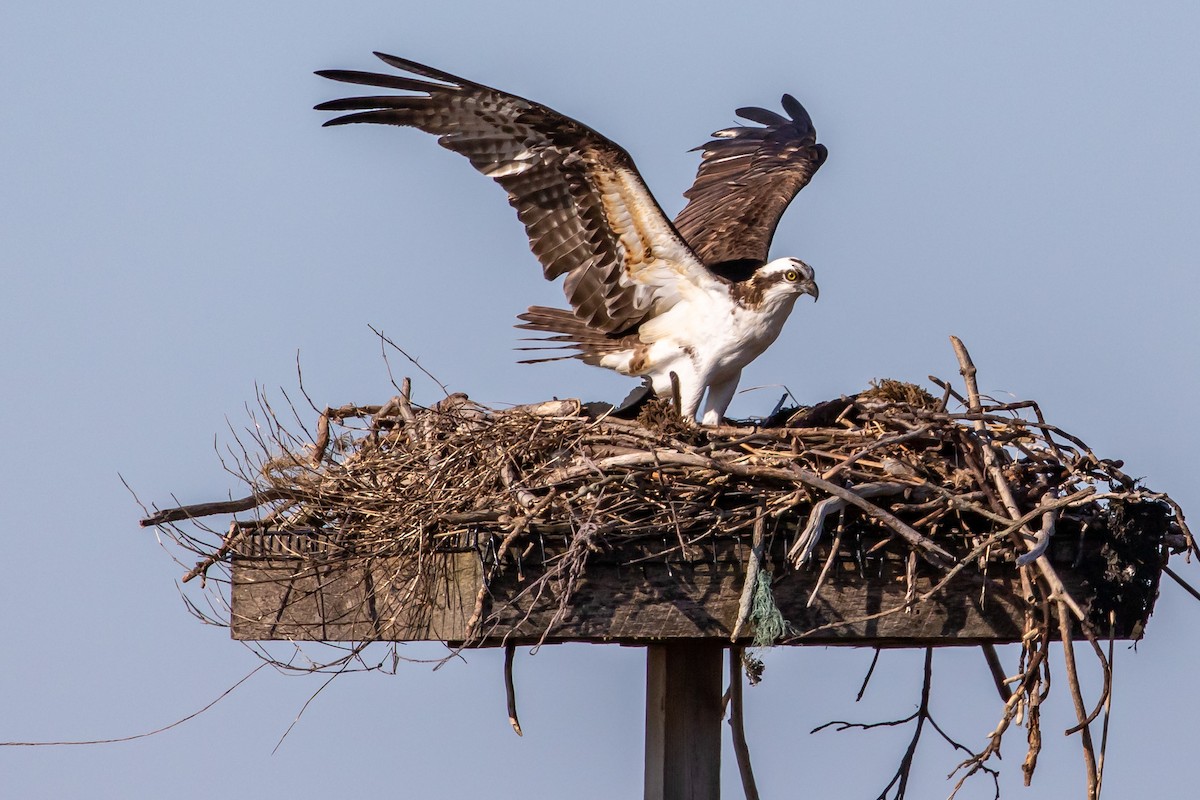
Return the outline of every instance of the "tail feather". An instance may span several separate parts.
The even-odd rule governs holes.
[[[524,313],[517,316],[523,322],[514,326],[519,329],[551,334],[547,336],[526,338],[521,341],[563,343],[530,346],[515,348],[522,351],[537,350],[578,350],[574,354],[524,360],[518,363],[537,363],[575,358],[592,365],[598,365],[603,356],[630,349],[637,341],[635,336],[611,335],[592,327],[568,310],[537,306],[532,306]]]

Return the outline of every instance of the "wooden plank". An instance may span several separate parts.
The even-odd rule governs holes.
[[[243,547],[233,558],[232,627],[233,638],[342,641],[464,641],[484,573],[476,551],[424,555],[420,572],[410,563],[392,557],[328,558],[306,551],[304,541]],[[474,646],[493,646],[506,637],[510,643],[603,642],[642,645],[678,639],[718,638],[728,641],[735,623],[748,552],[747,543],[728,539],[691,562],[621,564],[615,557],[591,557],[568,605],[561,610],[555,590],[533,593],[524,591],[543,574],[541,565],[529,563],[502,571],[489,585],[483,613],[489,624],[475,634]],[[807,605],[820,570],[778,569],[772,588],[777,606],[796,631],[817,631],[795,643],[824,645],[911,646],[1016,642],[1024,624],[1015,575],[993,574],[987,584],[965,573],[937,597],[910,610],[860,622],[859,618],[903,604],[907,587],[902,559],[876,561],[868,578],[851,559],[834,568],[811,606]],[[1057,565],[1069,589],[1078,599],[1089,596],[1067,555]],[[1141,618],[1118,617],[1116,638],[1141,638]],[[917,577],[916,592],[926,591],[941,574],[927,567]]]
[[[709,640],[683,640],[648,646],[647,651],[647,668],[644,796],[646,800],[719,800],[721,743],[723,644]]]
[[[233,560],[231,595],[231,627],[234,639],[314,641],[444,641],[463,637],[482,577],[480,560],[476,552],[432,555],[434,569],[387,557],[329,559],[327,552],[313,552],[311,546],[295,536],[286,537],[259,537],[253,548],[243,547]]]

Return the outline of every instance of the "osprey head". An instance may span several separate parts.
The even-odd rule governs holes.
[[[819,296],[819,289],[815,281],[815,274],[813,268],[799,259],[789,257],[777,259],[766,264],[757,271],[752,280],[760,287],[764,296],[794,297],[803,294],[810,294],[816,302]]]

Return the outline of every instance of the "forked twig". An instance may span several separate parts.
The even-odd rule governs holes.
[[[894,727],[916,721],[913,734],[896,770],[890,781],[879,794],[878,800],[888,800],[891,791],[890,800],[903,800],[906,795],[917,748],[927,721],[944,741],[956,749],[977,757],[972,751],[949,736],[935,721],[930,710],[933,647],[926,647],[923,668],[923,680],[919,704],[916,710],[905,718],[883,722],[869,723],[855,723],[843,721],[831,721],[813,729],[812,734],[834,725],[839,732],[851,729],[868,730],[880,727]],[[998,772],[981,764],[981,769],[991,775],[995,784],[997,799],[999,795]]]

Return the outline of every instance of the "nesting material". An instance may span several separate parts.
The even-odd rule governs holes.
[[[197,615],[220,624],[224,602],[235,638],[352,642],[328,660],[262,649],[261,656],[282,668],[306,671],[395,670],[400,654],[369,663],[363,651],[372,641],[441,640],[457,646],[505,645],[510,720],[519,734],[510,677],[514,643],[614,640],[629,644],[716,637],[735,644],[844,644],[926,647],[921,708],[903,723],[919,718],[911,744],[893,782],[906,779],[928,710],[933,647],[981,644],[1005,708],[982,748],[959,763],[954,795],[973,774],[998,775],[990,765],[1009,727],[1026,727],[1028,748],[1022,768],[1028,783],[1041,750],[1040,707],[1050,689],[1050,643],[1059,639],[1082,747],[1090,798],[1099,795],[1106,737],[1095,746],[1090,726],[1103,712],[1107,732],[1114,638],[1139,638],[1157,595],[1159,579],[1171,554],[1197,549],[1178,505],[1123,473],[1121,462],[1098,458],[1082,440],[1047,422],[1035,402],[998,403],[979,396],[970,356],[953,338],[965,385],[963,393],[934,378],[940,396],[895,380],[810,408],[787,409],[755,422],[707,429],[683,422],[669,402],[649,401],[632,420],[606,406],[561,400],[508,409],[488,409],[457,393],[423,409],[412,402],[408,380],[386,405],[326,408],[312,435],[289,433],[265,399],[250,435],[227,463],[251,488],[245,498],[154,511],[141,524],[157,527],[196,560],[183,578],[211,588],[208,612],[189,599]],[[1086,640],[1101,668],[1104,686],[1089,712],[1077,676],[1074,641]],[[1016,671],[1002,667],[994,643],[1020,642]],[[248,512],[219,531],[206,518]],[[761,662],[746,656],[751,681],[761,674]]]
[[[944,384],[940,398],[910,384],[884,380],[866,391],[808,408],[784,410],[758,422],[705,429],[682,422],[669,403],[650,400],[635,419],[618,419],[609,408],[566,399],[497,411],[456,393],[424,409],[412,404],[407,388],[383,406],[329,408],[308,441],[285,431],[265,402],[256,444],[242,447],[238,470],[253,492],[245,499],[157,511],[142,524],[160,525],[200,559],[184,581],[239,562],[246,568],[234,583],[234,629],[239,638],[351,640],[432,638],[476,645],[516,636],[519,641],[639,641],[671,636],[722,636],[766,643],[838,640],[859,644],[967,643],[976,640],[1019,641],[1038,626],[1054,627],[1046,599],[1065,599],[1081,634],[1137,638],[1154,604],[1162,559],[1189,539],[1172,500],[1141,486],[1078,439],[1043,420],[1035,403],[972,402]],[[990,608],[1012,624],[952,641],[955,610],[925,622],[917,639],[905,633],[906,618],[955,593],[969,596],[972,614]],[[658,621],[649,605],[669,582],[713,598],[704,620]],[[219,534],[199,522],[204,515],[254,510]],[[769,587],[785,587],[791,574],[807,582],[773,609]],[[659,588],[639,592],[627,589],[641,579]],[[838,594],[853,583],[864,591]]]

